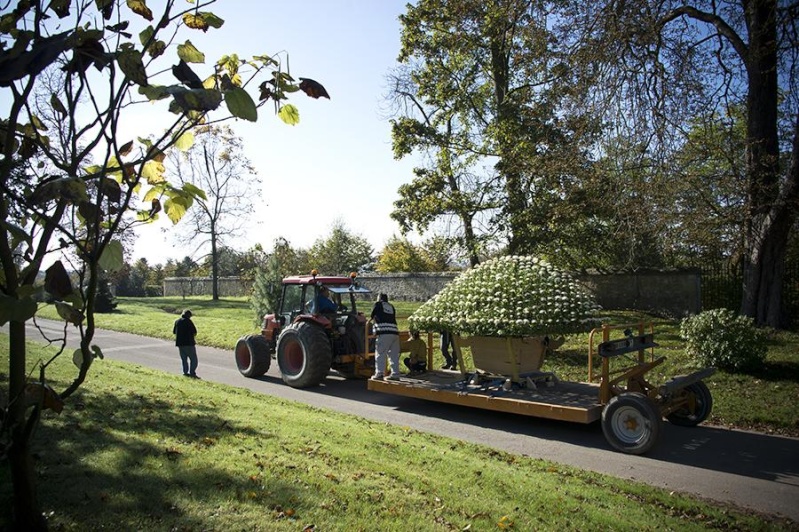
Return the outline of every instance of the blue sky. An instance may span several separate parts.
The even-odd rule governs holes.
[[[230,124],[243,139],[246,154],[257,169],[264,184],[248,236],[232,244],[238,249],[246,249],[259,242],[268,250],[277,236],[286,237],[295,247],[306,247],[329,233],[333,223],[340,219],[351,231],[368,239],[377,252],[393,234],[399,234],[398,226],[389,217],[399,186],[412,178],[413,160],[397,161],[393,158],[386,102],[386,76],[395,64],[399,49],[400,24],[397,17],[405,11],[406,0],[307,0],[300,2],[271,2],[258,3],[233,0],[216,3],[211,10],[226,21],[220,30],[185,35],[205,54],[209,64],[222,55],[236,52],[242,57],[288,51],[291,75],[314,78],[326,87],[332,99],[313,100],[300,93],[293,101],[300,109],[301,123],[290,127],[273,115],[271,106],[260,109],[258,123],[237,121]],[[145,257],[152,264],[192,254],[192,249],[175,247],[173,240],[164,229],[172,226],[165,218],[152,227],[140,230],[133,258]]]

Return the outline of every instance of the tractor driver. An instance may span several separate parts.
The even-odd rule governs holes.
[[[316,303],[316,312],[320,314],[336,313],[338,307],[335,302],[331,301],[329,287],[323,286],[320,288]]]

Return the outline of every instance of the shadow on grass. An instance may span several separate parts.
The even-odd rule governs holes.
[[[768,381],[784,381],[799,382],[799,362],[787,361],[766,361],[761,369],[750,373],[752,377]]]
[[[509,451],[537,456],[535,449],[544,440],[617,454],[606,441],[599,422],[584,424],[538,418],[373,392],[367,390],[364,382],[342,380],[331,374],[322,386],[306,389],[305,392],[346,399],[390,408],[403,414],[402,420],[391,416],[391,422],[410,426],[425,431],[431,430],[455,438],[479,442],[486,430],[495,436],[483,443]],[[691,428],[675,426],[664,420],[659,443],[643,458],[777,482],[799,487],[799,439],[788,438],[703,425]],[[502,438],[495,435],[504,433],[514,434],[528,438]],[[350,412],[366,416],[365,410]]]
[[[252,462],[249,473],[233,474],[213,461],[212,447],[229,438],[262,440],[276,436],[245,426],[239,426],[220,416],[216,408],[195,397],[185,403],[164,401],[136,394],[123,397],[108,395],[90,395],[77,398],[78,410],[64,411],[60,416],[46,419],[35,438],[34,451],[39,479],[40,502],[45,513],[53,512],[55,522],[78,523],[90,530],[94,524],[116,522],[119,529],[203,530],[217,528],[203,516],[213,512],[198,512],[186,506],[215,509],[222,513],[235,510],[230,505],[255,503],[266,509],[279,502],[303,497],[291,485],[266,477],[265,485],[256,486],[249,475],[259,467],[258,449],[241,449],[241,460]],[[268,456],[261,460],[268,464]]]

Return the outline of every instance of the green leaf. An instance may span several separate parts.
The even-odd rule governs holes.
[[[22,242],[30,243],[32,241],[32,237],[30,233],[23,228],[16,225],[12,223],[6,223],[4,226],[5,228],[12,237],[12,244],[11,248],[16,249],[17,245]]]
[[[164,210],[166,214],[173,223],[173,224],[177,224],[182,218],[185,215],[190,204],[186,198],[180,197],[175,197],[164,201]]]
[[[187,63],[205,63],[205,55],[201,52],[192,44],[190,40],[188,40],[183,44],[178,45],[178,57]]]
[[[62,301],[56,301],[55,304],[56,309],[60,317],[67,322],[77,326],[83,321],[83,313],[75,308],[71,305]]]
[[[136,221],[141,222],[148,223],[152,223],[158,219],[158,214],[151,215],[149,210],[140,210],[136,212]]]
[[[286,104],[279,109],[278,115],[283,122],[289,125],[296,125],[300,122],[299,112],[295,105],[290,104]]]
[[[145,0],[127,0],[127,6],[135,13],[141,16],[149,21],[153,20],[152,12],[147,6]]]
[[[229,111],[233,116],[254,122],[257,121],[257,109],[254,102],[246,90],[238,87],[231,89],[225,93],[225,101]]]
[[[18,297],[23,298],[34,296],[37,290],[35,286],[28,284],[19,287],[17,291]]]
[[[189,131],[185,131],[178,138],[175,143],[175,147],[182,151],[186,151],[192,147],[194,143],[195,139],[193,132]]]
[[[207,200],[207,197],[204,191],[191,183],[185,183],[182,188],[186,192],[191,195],[195,197],[201,198],[203,200]]]
[[[0,325],[4,325],[10,321],[21,322],[25,322],[34,316],[37,310],[37,304],[30,296],[19,299],[0,293]]]
[[[70,277],[60,260],[53,263],[46,271],[44,289],[56,298],[61,299],[73,293],[74,290],[72,286]]]
[[[142,59],[141,53],[132,47],[123,48],[119,53],[117,57],[117,61],[124,74],[132,81],[138,85],[143,86],[148,86],[147,74]]]
[[[70,303],[74,308],[79,310],[83,308],[83,302],[82,297],[80,293],[77,291],[65,297],[63,300],[66,303]]]
[[[170,93],[168,87],[164,86],[156,85],[150,85],[146,86],[139,86],[138,92],[146,97],[150,101],[155,101],[163,99],[169,97]]]
[[[72,360],[74,365],[79,369],[82,367],[83,361],[83,355],[82,350],[79,348],[73,351],[73,353]]]
[[[152,38],[155,34],[155,31],[152,25],[150,25],[139,33],[139,39],[142,46],[147,46],[148,43]]]
[[[222,100],[222,96],[220,92],[216,90],[202,89],[186,89],[181,87],[177,87],[171,91],[175,103],[182,112],[197,111],[203,112],[215,110],[220,104]]]
[[[58,97],[54,92],[51,96],[50,101],[51,105],[55,111],[59,113],[62,117],[67,115],[67,111],[63,104]]]
[[[163,163],[153,160],[151,160],[146,162],[143,166],[141,176],[146,179],[148,184],[154,185],[166,181],[164,176],[165,168]]]
[[[150,202],[154,199],[160,196],[164,191],[168,183],[160,183],[150,188],[143,198],[143,202]]]
[[[124,251],[121,242],[117,240],[112,240],[104,249],[98,262],[98,265],[105,270],[111,272],[118,272],[124,265]]]
[[[116,180],[109,178],[103,178],[102,182],[104,193],[110,202],[117,204],[119,204],[122,198],[122,192],[119,184]]]
[[[224,20],[209,12],[198,12],[196,13],[187,13],[183,15],[183,21],[189,28],[202,30],[204,32],[208,31],[208,27],[219,28],[224,24]]]

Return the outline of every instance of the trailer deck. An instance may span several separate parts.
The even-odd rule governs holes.
[[[529,377],[534,386],[522,386],[511,384],[504,378],[489,378],[484,382],[473,384],[473,374],[464,374],[454,371],[430,371],[413,376],[403,375],[399,381],[386,380],[382,381],[368,380],[368,389],[373,391],[446,403],[543,418],[584,423],[590,423],[600,419],[603,407],[599,402],[599,384],[559,381],[550,374],[540,374]]]

